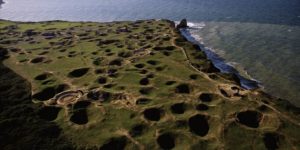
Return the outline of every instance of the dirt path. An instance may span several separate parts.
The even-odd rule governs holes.
[[[283,113],[272,106],[261,102],[256,100],[253,100],[256,102],[261,105],[264,105],[275,112],[276,114],[277,112],[278,116],[285,119],[298,126],[300,126],[300,122],[299,122],[285,114],[283,114]]]
[[[179,46],[175,44],[175,39],[176,35],[175,37],[176,34],[174,30],[172,30],[172,35],[173,33],[171,44],[172,42],[172,46],[173,46],[180,49],[185,57],[186,59],[186,61],[191,68],[201,75],[206,79],[216,84],[218,84],[218,82],[214,80],[213,80],[210,78],[209,77],[207,74],[199,70],[195,67],[193,66],[189,57],[185,49],[184,48]]]

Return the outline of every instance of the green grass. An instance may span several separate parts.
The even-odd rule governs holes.
[[[299,126],[292,123],[299,122],[296,109],[288,104],[281,106],[274,98],[270,98],[259,89],[251,91],[243,90],[227,75],[216,72],[206,73],[212,68],[203,51],[197,49],[190,43],[184,40],[176,29],[166,20],[146,20],[138,23],[130,22],[97,23],[89,22],[49,22],[27,23],[0,21],[0,34],[4,36],[0,41],[1,50],[9,50],[9,58],[4,60],[3,64],[11,69],[28,81],[28,89],[27,94],[43,93],[44,89],[54,90],[53,96],[59,94],[65,90],[82,90],[83,96],[78,100],[91,103],[85,108],[76,109],[79,102],[66,105],[58,104],[51,96],[49,100],[41,100],[36,96],[32,99],[27,99],[26,105],[32,107],[34,116],[33,118],[29,115],[21,118],[37,122],[34,126],[26,124],[24,133],[33,132],[35,136],[39,129],[47,128],[49,124],[60,129],[59,136],[47,138],[51,144],[57,144],[58,148],[71,145],[74,149],[96,149],[121,137],[125,137],[125,149],[159,149],[164,146],[158,145],[157,138],[164,133],[171,133],[175,145],[174,149],[237,149],[248,148],[263,149],[265,145],[262,138],[263,133],[271,131],[282,135],[279,140],[280,144],[289,138],[295,139],[292,143],[278,145],[281,149],[297,146],[297,139],[299,135],[290,131],[298,130]],[[245,110],[253,110],[269,116],[269,122],[264,122],[257,128],[251,128],[237,121],[236,115]],[[1,108],[1,117],[5,120],[13,119],[8,113],[16,108],[23,113],[27,111],[19,108],[18,97],[18,91],[17,87],[20,83],[7,81],[0,87],[4,89],[13,84],[13,88],[3,93],[4,97],[11,95],[15,96],[11,104]],[[206,116],[205,121],[210,125],[206,135],[200,136],[190,130],[189,119],[197,114]],[[48,105],[52,105],[61,108],[55,120],[41,121],[39,110]],[[159,119],[155,121],[150,119],[143,113],[150,108],[155,108],[159,110]],[[78,111],[87,116],[87,121],[81,124],[71,119]],[[183,114],[177,114],[170,109],[176,103],[185,103]],[[132,131],[135,125],[145,125],[140,134],[136,136],[132,135]],[[82,68],[89,68],[86,73],[70,76],[70,72]],[[46,32],[56,32],[56,37],[47,40],[42,34]],[[200,101],[199,96],[203,93],[209,93],[213,95],[206,101]],[[273,108],[281,113],[271,110],[259,110],[260,104],[267,103],[268,108]],[[150,103],[140,104],[135,104],[139,98],[148,98]],[[207,104],[208,110],[196,110],[198,104]],[[31,36],[25,36],[25,30],[33,29],[36,34]],[[40,80],[34,78],[47,72],[50,76]],[[42,62],[32,63],[31,60],[38,57],[45,57]],[[130,32],[117,32],[118,28],[126,26]],[[140,83],[143,78],[148,78],[149,83],[144,86]],[[243,91],[238,95],[234,95],[235,90],[231,87],[235,87]],[[3,81],[9,79],[11,74],[2,74]],[[18,142],[2,143],[2,145],[9,147]],[[58,86],[64,84],[70,88],[59,90]],[[43,146],[33,138],[29,143]],[[109,95],[103,102],[101,97],[103,93]],[[25,139],[19,138],[20,146],[24,145]],[[285,122],[287,126],[278,126],[278,122]],[[10,25],[16,25],[16,29],[8,30]],[[18,133],[19,127],[12,129],[14,134]],[[188,89],[179,89],[180,85],[186,85]],[[9,131],[7,126],[3,125],[5,133]],[[18,52],[13,52],[14,47],[20,49]],[[91,94],[98,91],[101,96]],[[140,69],[136,64],[144,64]],[[0,100],[1,104],[10,102]],[[208,76],[217,76],[217,80]],[[166,84],[173,80],[175,84]],[[99,82],[100,77],[106,81]],[[63,140],[57,142],[57,137]],[[238,142],[246,144],[234,144]],[[29,41],[36,41],[34,44]],[[153,116],[158,116],[154,112]]]

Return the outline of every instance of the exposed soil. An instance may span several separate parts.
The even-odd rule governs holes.
[[[58,94],[53,98],[56,100],[57,104],[62,105],[66,105],[71,104],[77,102],[77,101],[81,96],[82,98],[83,92],[79,90],[75,91],[66,91]]]

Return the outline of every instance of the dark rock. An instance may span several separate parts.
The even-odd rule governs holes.
[[[171,23],[169,24],[173,27],[175,27],[175,23],[174,22],[169,20],[166,20],[162,19],[165,21],[169,23]]]
[[[175,27],[178,29],[183,28],[187,28],[188,27],[187,22],[187,20],[186,19],[182,19],[178,25]]]
[[[206,70],[207,74],[208,73],[220,72],[220,70],[214,66],[215,65],[211,62],[209,62],[209,66]]]

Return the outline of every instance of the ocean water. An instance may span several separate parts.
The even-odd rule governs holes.
[[[225,60],[227,64],[234,67],[243,77],[253,78],[259,82],[259,83],[265,90],[274,95],[289,100],[299,107],[300,77],[300,30],[299,26],[282,25],[272,24],[245,23],[235,22],[205,22],[205,25],[200,28],[189,29],[189,31],[205,48],[210,50]]]
[[[83,0],[85,1],[74,0],[4,0],[5,3],[1,5],[0,12],[0,19],[19,21],[35,21],[58,20],[81,21],[99,21],[103,22],[127,20],[148,19],[156,19],[163,18],[177,21],[187,17],[191,27],[187,32],[191,34],[195,40],[203,45],[207,51],[213,52],[212,54],[222,58],[228,65],[232,66],[237,70],[245,77],[257,80],[266,91],[276,96],[287,99],[295,105],[300,106],[300,38],[300,0],[185,0]]]

